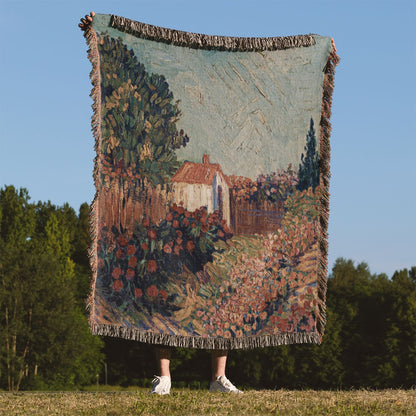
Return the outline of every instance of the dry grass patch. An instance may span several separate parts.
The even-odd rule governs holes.
[[[63,415],[96,415],[105,416],[156,415],[270,415],[297,415],[301,416],[316,415],[328,415],[353,416],[369,415],[373,416],[416,415],[416,390],[392,390],[370,391],[363,390],[347,391],[314,391],[310,390],[300,391],[278,390],[247,391],[242,395],[211,394],[205,390],[193,391],[185,390],[175,391],[169,396],[150,395],[147,391],[135,389],[136,391],[98,392],[24,392],[16,394],[0,393],[0,415],[34,415],[38,416]]]

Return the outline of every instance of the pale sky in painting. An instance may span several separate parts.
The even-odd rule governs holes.
[[[87,58],[86,43],[77,25],[81,17],[93,10],[98,13],[114,14],[154,25],[192,32],[231,36],[283,36],[313,33],[333,37],[341,59],[336,71],[332,110],[331,165],[328,271],[338,257],[367,262],[372,272],[392,274],[395,270],[416,265],[416,99],[416,49],[414,35],[416,4],[415,0],[297,0],[212,0],[208,1],[182,0],[0,0],[0,73],[2,80],[0,99],[0,186],[10,185],[27,188],[33,201],[48,201],[61,206],[67,201],[77,211],[81,203],[92,201],[95,192],[92,178],[94,146],[90,123],[92,113],[89,74],[91,66]]]
[[[182,128],[191,139],[187,146],[177,151],[178,158],[196,162],[200,161],[203,153],[209,154],[212,163],[219,163],[224,173],[249,177],[254,180],[262,173],[268,173],[287,168],[290,163],[297,170],[305,146],[311,118],[315,120],[316,137],[319,138],[319,124],[322,95],[323,69],[332,46],[330,37],[316,37],[316,45],[305,48],[296,48],[280,51],[250,52],[228,52],[185,48],[137,38],[109,27],[109,16],[98,15],[94,23],[95,28],[116,38],[121,37],[129,49],[133,49],[139,62],[143,64],[147,72],[164,75],[176,100],[180,100],[181,117],[178,122],[178,129]]]

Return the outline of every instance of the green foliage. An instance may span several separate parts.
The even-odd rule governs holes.
[[[12,186],[8,186],[0,190],[0,236],[2,244],[9,244],[12,246],[16,246],[20,244],[24,244],[29,240],[34,231],[35,226],[34,207],[29,202],[30,198],[27,189],[21,189],[18,191]]]
[[[76,299],[82,311],[86,314],[87,312],[85,304],[90,291],[90,282],[92,273],[90,267],[88,251],[91,243],[89,227],[89,217],[90,211],[87,203],[83,203],[80,207],[78,216],[74,225],[72,228],[73,232],[73,236],[71,240],[71,258],[75,265],[76,293]]]
[[[233,197],[238,201],[249,201],[259,203],[267,201],[273,203],[284,201],[295,192],[298,182],[298,175],[293,169],[291,164],[289,164],[288,168],[267,174],[260,174],[255,181],[251,180],[250,178],[233,175],[229,177],[233,185],[232,192]]]
[[[182,131],[178,132],[176,128],[176,123],[180,116],[178,102],[172,103],[173,95],[163,75],[149,74],[137,59],[132,50],[128,50],[121,40],[114,39],[106,35],[99,40],[102,100],[101,106],[102,120],[102,135],[101,150],[105,156],[105,160],[110,163],[106,170],[120,168],[122,173],[142,180],[146,178],[152,185],[165,184],[179,167],[174,151],[185,144],[189,139]]]
[[[306,137],[306,145],[304,149],[306,153],[301,155],[301,163],[299,166],[299,170],[298,175],[299,181],[297,186],[300,191],[308,189],[311,186],[313,190],[319,185],[320,181],[320,161],[315,134],[314,123],[311,117],[310,123],[310,127]]]
[[[313,193],[311,188],[306,190],[293,192],[285,201],[284,206],[285,210],[289,215],[296,216],[300,218],[305,217],[309,221],[317,220],[319,217],[319,200],[316,194]]]
[[[387,349],[386,336],[389,326],[392,300],[391,283],[385,275],[371,275],[367,265],[361,262],[356,268],[352,261],[346,261],[338,258],[333,269],[333,276],[329,282],[329,290],[332,295],[328,302],[328,306],[334,308],[342,319],[341,321],[343,337],[342,350],[342,360],[346,371],[342,382],[349,386],[366,386],[383,387],[387,381],[380,378],[380,370],[390,359]]]
[[[389,316],[389,325],[386,340],[386,347],[388,356],[392,358],[386,364],[386,366],[380,368],[380,372],[383,377],[389,384],[400,385],[415,385],[416,381],[416,277],[416,267],[412,267],[410,270],[406,269],[394,273],[391,286],[393,300]]]
[[[58,208],[48,203],[30,204],[28,192],[22,188],[19,192],[10,186],[0,190],[1,229],[0,234],[0,335],[0,387],[15,391],[22,387],[43,387],[60,388],[93,382],[102,358],[100,351],[101,341],[90,334],[85,315],[79,306],[75,265],[71,257],[73,250],[72,246],[77,218],[73,211],[68,205]]]

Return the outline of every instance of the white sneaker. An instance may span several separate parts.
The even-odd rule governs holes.
[[[238,389],[230,382],[225,375],[222,375],[217,378],[214,382],[211,382],[210,388],[210,392],[219,392],[238,393],[243,393],[242,391]]]
[[[171,382],[171,381],[170,377],[166,376],[155,376],[154,380],[152,381],[153,385],[151,393],[153,394],[164,395],[170,394]]]

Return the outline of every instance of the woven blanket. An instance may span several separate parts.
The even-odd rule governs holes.
[[[92,66],[93,129],[96,152],[94,175],[96,193],[91,209],[92,244],[90,253],[93,275],[90,299],[90,326],[93,333],[164,345],[213,349],[249,348],[303,342],[321,343],[325,323],[325,312],[329,163],[330,111],[334,72],[338,59],[332,38],[313,35],[266,38],[239,38],[203,35],[161,28],[114,16],[97,14],[85,32]]]

